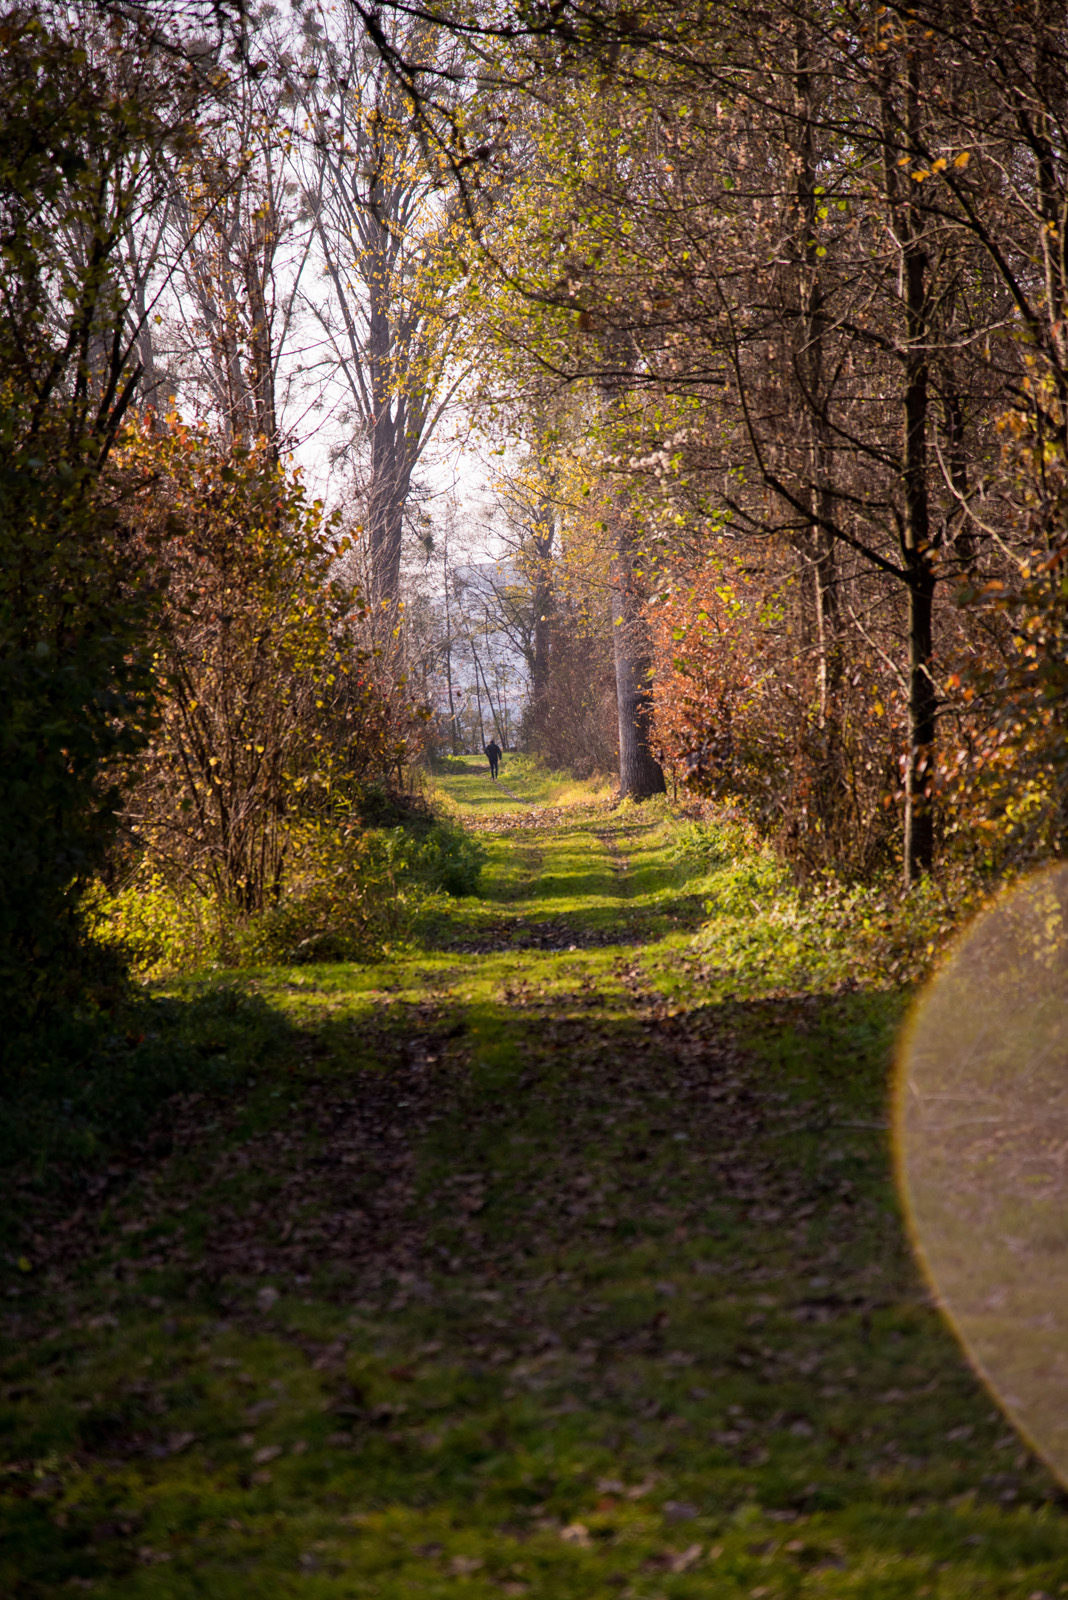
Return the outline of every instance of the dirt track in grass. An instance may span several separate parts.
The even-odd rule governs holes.
[[[82,1591],[110,1597],[572,1597],[1013,1596],[1068,1593],[1068,1530],[1056,1488],[995,1413],[930,1306],[903,1239],[890,1181],[884,1106],[889,1049],[904,999],[890,991],[752,992],[702,968],[690,945],[705,896],[668,810],[549,805],[530,770],[513,761],[504,776],[533,803],[517,813],[479,771],[449,775],[443,787],[489,849],[483,894],[426,931],[422,945],[374,968],[322,967],[255,973],[227,990],[231,1031],[204,1045],[240,1052],[242,1006],[275,1009],[280,1032],[235,1089],[190,1095],[169,1106],[158,1135],[67,1206],[41,1199],[8,1277],[0,1387],[0,1593],[24,1598]]]

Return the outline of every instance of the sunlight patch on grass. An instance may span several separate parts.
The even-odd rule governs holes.
[[[568,808],[586,804],[607,804],[617,786],[616,781],[608,777],[579,780],[546,768],[534,758],[520,753],[509,753],[504,756],[499,771],[499,784],[493,782],[485,757],[469,756],[443,759],[429,777],[430,793],[455,814],[469,819],[515,812],[517,802],[535,807]]]

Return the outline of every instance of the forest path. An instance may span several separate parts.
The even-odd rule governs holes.
[[[1068,1530],[1051,1484],[993,1412],[928,1303],[913,1267],[893,1199],[883,1117],[888,1050],[902,1000],[887,992],[727,997],[690,956],[703,902],[666,805],[610,810],[602,799],[555,799],[517,762],[508,784],[540,807],[515,811],[477,770],[446,775],[441,791],[487,846],[484,890],[431,929],[423,945],[376,966],[296,967],[184,988],[215,1006],[206,1055],[237,1058],[256,1027],[256,1058],[240,1088],[186,1096],[157,1148],[112,1166],[74,1214],[42,1221],[6,1312],[0,1379],[0,1593],[18,1600],[81,1590],[131,1600],[535,1597],[970,1597],[1057,1594],[1068,1571]]]

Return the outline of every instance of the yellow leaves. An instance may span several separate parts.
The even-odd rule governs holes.
[[[909,173],[913,181],[921,183],[933,175],[941,173],[947,170],[949,166],[948,157],[937,157],[928,167],[918,166]],[[967,165],[970,158],[969,152],[963,151],[953,159],[953,168],[962,169]],[[897,163],[898,167],[905,167],[909,165],[912,158],[906,155],[899,158]]]

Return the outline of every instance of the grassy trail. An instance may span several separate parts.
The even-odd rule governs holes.
[[[42,1202],[4,1286],[0,1355],[0,1595],[230,1600],[531,1596],[531,1600],[840,1597],[1029,1597],[1068,1594],[1068,1525],[1057,1488],[996,1414],[927,1301],[896,1214],[885,1120],[887,1064],[905,999],[890,991],[777,993],[701,963],[691,945],[709,893],[664,806],[610,811],[603,797],[555,789],[517,761],[501,771],[518,804],[473,763],[454,762],[440,789],[488,849],[482,894],[426,928],[420,947],[376,966],[297,967],[173,987],[171,1005],[200,1006],[204,1066],[240,1061],[242,1085],[184,1096],[152,1139],[96,1177],[76,1205]]]

